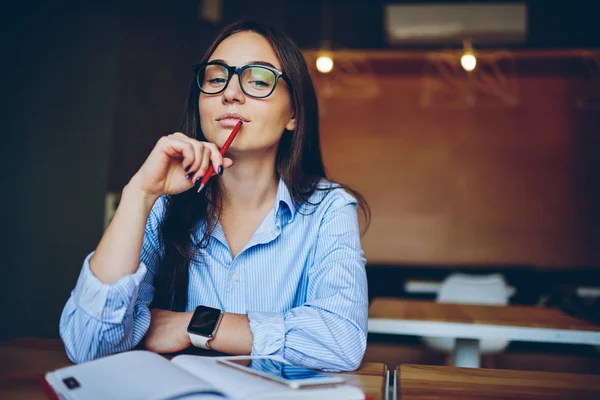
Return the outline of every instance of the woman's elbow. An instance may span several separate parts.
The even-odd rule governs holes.
[[[71,319],[65,319],[61,321],[59,333],[64,345],[65,351],[68,357],[73,363],[80,364],[102,357],[108,349],[103,349],[102,332],[98,327],[90,326],[90,323],[83,323],[75,318]]]
[[[68,357],[73,363],[78,364],[84,363],[90,361],[94,360],[93,359],[92,355],[88,353],[80,351],[78,351],[70,346],[67,346],[65,343],[65,347],[66,353]]]
[[[347,368],[346,371],[353,371],[357,370],[360,366],[364,357],[366,350],[366,337],[363,336],[357,340],[354,348],[348,358]]]
[[[357,331],[356,333],[347,337],[343,346],[340,350],[341,350],[337,355],[337,359],[332,369],[341,372],[355,371],[360,367],[366,350],[366,336],[362,331]]]
[[[73,363],[78,364],[84,363],[98,358],[98,345],[94,345],[95,340],[91,337],[88,337],[85,332],[78,332],[72,329],[65,328],[61,327],[60,332],[60,336],[63,342],[65,351],[68,357]]]

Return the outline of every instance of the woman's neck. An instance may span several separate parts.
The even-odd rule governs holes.
[[[251,211],[273,205],[277,194],[278,184],[278,180],[275,168],[275,154],[269,160],[265,160],[264,157],[235,157],[233,166],[225,171],[223,175],[218,178],[221,191],[221,195],[223,211],[231,210],[242,211]]]

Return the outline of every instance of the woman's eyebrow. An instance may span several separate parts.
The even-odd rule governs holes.
[[[277,68],[274,65],[268,62],[262,61],[252,61],[247,64],[250,64],[263,65],[268,66],[273,68]]]
[[[263,65],[278,69],[274,65],[268,62],[264,61],[257,60],[255,61],[251,61],[246,64],[247,65],[253,64],[256,65]],[[228,65],[229,65],[225,60],[221,59],[215,59],[210,61],[211,63],[214,62],[222,63]]]

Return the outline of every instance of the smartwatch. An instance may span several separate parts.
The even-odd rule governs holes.
[[[200,305],[196,307],[195,311],[191,319],[187,329],[190,339],[193,345],[204,349],[210,349],[209,342],[215,335],[223,315],[222,311],[219,309]]]

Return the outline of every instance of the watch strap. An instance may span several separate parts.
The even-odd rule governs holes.
[[[213,337],[208,337],[195,334],[189,333],[189,336],[193,346],[205,349],[210,350],[210,347],[209,342],[212,338]]]

